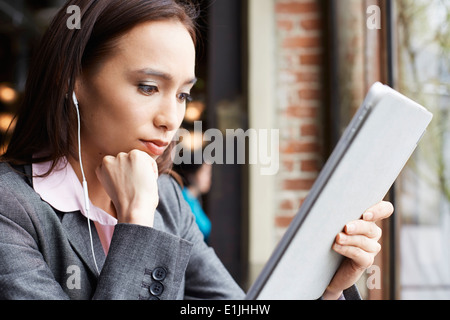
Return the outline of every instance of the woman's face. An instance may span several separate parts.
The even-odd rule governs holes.
[[[182,23],[170,20],[140,24],[119,39],[114,52],[93,70],[87,70],[77,81],[76,90],[82,117],[82,138],[83,154],[91,160],[100,161],[106,155],[116,156],[119,152],[129,152],[134,149],[144,151],[155,159],[161,155],[173,138],[183,119],[185,112],[186,101],[195,82],[195,47],[190,34]]]

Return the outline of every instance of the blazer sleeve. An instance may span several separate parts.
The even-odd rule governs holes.
[[[135,295],[138,289],[140,299],[148,299],[156,296],[160,299],[243,299],[245,294],[228,272],[211,247],[207,246],[203,239],[203,235],[199,229],[189,206],[182,195],[181,189],[174,179],[166,175],[161,177],[158,183],[159,193],[159,201],[158,210],[162,218],[161,224],[156,223],[154,228],[142,227],[134,225],[118,224],[115,229],[108,255],[102,270],[95,296],[104,299],[122,299],[126,297]],[[164,269],[164,276],[162,280],[154,279],[153,270]],[[152,294],[155,284],[158,290],[162,290],[162,294]],[[136,283],[141,285],[137,288],[127,284]]]
[[[175,180],[167,176],[167,181],[162,188],[163,193],[162,201],[168,204],[164,209],[177,213],[176,215],[177,223],[181,228],[178,232],[180,236],[193,244],[190,259],[186,269],[184,295],[183,299],[190,299],[239,300],[245,298],[245,293],[236,282],[215,253],[214,249],[205,243],[204,237],[196,223],[195,218],[188,204],[182,195],[181,188]],[[169,196],[171,201],[166,202],[164,196]]]
[[[34,227],[34,223],[27,212],[26,203],[20,201],[6,189],[0,187],[1,200],[0,203],[0,299],[25,299],[29,300],[36,299],[69,299],[69,296],[65,293],[60,285],[56,280],[52,272],[43,257],[38,245],[37,234]]]
[[[183,276],[189,260],[192,244],[185,240],[173,235],[147,227],[128,224],[118,224],[115,229],[108,254],[101,272],[94,299],[139,299],[144,300],[153,299],[176,300],[183,282]],[[163,270],[162,276],[155,276],[154,270]]]
[[[43,232],[43,221],[34,214],[34,209],[25,199],[19,198],[9,190],[0,186],[0,299],[11,300],[53,300],[76,299],[96,299],[107,300],[112,299],[131,300],[155,298],[160,299],[176,299],[183,283],[183,278],[192,246],[190,242],[169,233],[136,225],[120,224],[116,225],[108,255],[98,278],[93,281],[92,276],[82,264],[80,290],[69,290],[65,288],[66,278],[56,279],[60,273],[65,274],[69,261],[75,254],[70,248],[58,242],[58,235],[54,235],[50,241],[44,238],[48,232]],[[163,279],[155,281],[152,272],[158,268],[163,268],[166,272]],[[151,294],[151,286],[158,283],[158,290]]]
[[[190,259],[186,269],[185,280],[184,299],[203,299],[226,300],[240,300],[245,298],[244,292],[229,273],[212,248],[205,243],[204,238],[195,221],[195,218],[188,204],[184,199],[179,185],[171,178],[167,178],[170,179],[170,184],[166,184],[165,194],[170,196],[172,200],[167,210],[178,212],[179,225],[183,228],[179,231],[182,238],[185,239],[193,244]]]
[[[343,295],[345,300],[362,300],[362,298],[355,284],[353,286],[345,290],[344,289]]]

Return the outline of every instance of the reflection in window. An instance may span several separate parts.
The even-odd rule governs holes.
[[[450,299],[450,293],[450,120],[449,116],[450,102],[450,0],[395,0],[395,5],[397,32],[397,75],[397,90],[426,107],[435,115],[426,135],[423,138],[416,152],[402,174],[396,185],[396,209],[398,225],[399,256],[397,257],[399,276],[399,299]]]

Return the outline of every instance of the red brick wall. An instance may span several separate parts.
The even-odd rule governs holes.
[[[323,115],[324,105],[322,81],[322,58],[325,53],[322,46],[323,40],[323,19],[320,6],[323,0],[274,0],[277,31],[277,84],[275,89],[277,93],[277,123],[280,130],[280,171],[276,177],[277,185],[275,197],[277,201],[275,224],[278,238],[282,235],[304,200],[318,175],[325,161],[323,154]],[[383,44],[385,40],[384,25],[381,30],[366,30],[366,7],[374,4],[383,7],[386,3],[380,0],[349,0],[337,2],[337,16],[339,27],[337,33],[339,48],[336,56],[340,85],[336,90],[340,105],[340,123],[343,129],[348,123],[361,102],[370,86],[376,81],[386,82],[386,64]],[[367,290],[363,283],[361,292],[365,298],[376,299],[389,296],[388,290]],[[389,270],[383,267],[389,258],[388,249],[384,248],[375,261],[375,265],[381,268],[383,275],[387,278]],[[389,227],[389,222],[384,220],[383,227]],[[384,238],[389,233],[384,231]],[[386,243],[383,237],[381,244]]]
[[[280,170],[277,176],[277,189],[276,193],[277,207],[275,223],[279,234],[284,232],[315,181],[323,164],[322,147],[322,109],[321,62],[323,53],[322,44],[322,24],[319,4],[321,0],[275,0],[275,15],[277,30],[278,51],[277,56],[277,83],[276,92],[278,112],[278,126],[280,130]]]

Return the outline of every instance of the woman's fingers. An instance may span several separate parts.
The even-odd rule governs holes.
[[[374,239],[379,240],[381,237],[382,233],[382,229],[375,224],[377,223],[363,220],[358,220],[350,223],[346,225],[344,230],[347,235],[363,235],[371,239]]]
[[[364,270],[372,266],[376,255],[381,251],[381,246],[378,242],[382,234],[381,228],[377,226],[378,222],[391,216],[394,210],[392,204],[388,202],[382,202],[369,209],[363,214],[361,219],[347,224],[342,232],[337,235],[333,247],[334,251],[349,259],[345,259],[336,273],[325,293],[324,296],[331,292],[331,296],[335,296],[355,283],[360,277]]]
[[[357,247],[369,253],[377,254],[381,250],[381,246],[378,242],[364,236],[358,235],[350,236],[346,234],[342,233],[341,233],[337,236],[336,241],[336,243],[341,246],[346,246]]]
[[[394,207],[393,207],[392,203],[384,201],[383,201],[367,210],[362,216],[363,220],[368,221],[376,222],[390,217],[394,211]]]
[[[353,269],[352,272],[360,272],[372,266],[375,257],[375,253],[370,253],[358,247],[350,246],[342,246],[336,243],[333,247],[336,252],[351,260],[351,265]],[[358,276],[359,278],[359,273]]]
[[[378,243],[376,238],[369,238],[368,236],[356,234],[357,235],[349,235],[344,233],[340,233],[336,238],[336,241],[334,246],[334,250],[344,256],[352,260],[354,264],[352,264],[358,268],[363,269],[369,268],[373,264],[374,258],[381,250],[381,245]],[[374,225],[374,223],[370,223]]]
[[[382,233],[382,229],[376,225],[376,222],[389,218],[393,214],[394,209],[391,203],[387,202],[381,202],[369,209],[363,214],[362,219],[351,222],[346,225],[344,229],[345,233],[349,235],[363,235],[371,239],[380,240]]]
[[[101,165],[97,168],[96,173],[99,180],[102,184],[112,201],[116,210],[117,218],[119,222],[153,226],[153,221],[154,213],[159,201],[157,180],[158,178],[158,170],[156,161],[147,154],[138,150],[133,150],[128,153],[119,153],[116,157],[112,156],[105,156]]]

